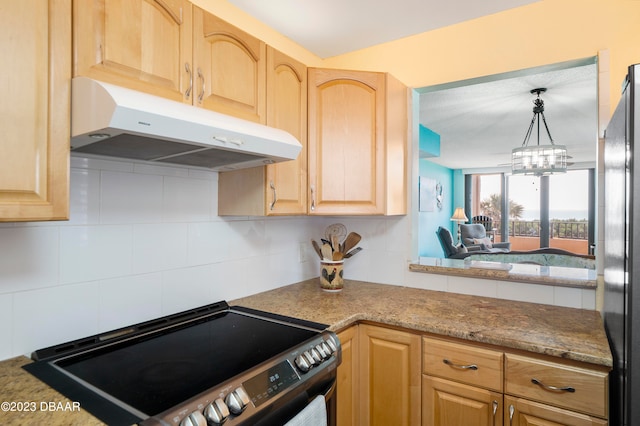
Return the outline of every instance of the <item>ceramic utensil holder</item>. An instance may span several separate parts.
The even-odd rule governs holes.
[[[343,266],[344,262],[343,260],[335,261],[321,260],[320,277],[319,277],[321,289],[330,292],[338,292],[342,290],[344,284],[343,273]]]

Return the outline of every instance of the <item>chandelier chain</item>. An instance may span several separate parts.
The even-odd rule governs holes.
[[[533,126],[538,118],[537,139],[537,145],[540,145],[540,120],[539,116],[541,116],[546,131],[552,146],[555,145],[554,141],[550,133],[549,127],[548,127],[544,113],[544,101],[540,97],[540,93],[543,89],[536,89],[531,93],[537,93],[538,98],[533,101],[535,105],[533,109],[533,116],[530,124],[523,141],[522,146],[523,147],[527,146],[532,134]]]

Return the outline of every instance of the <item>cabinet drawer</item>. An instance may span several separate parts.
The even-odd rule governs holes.
[[[424,337],[423,342],[423,372],[429,375],[442,377],[480,387],[502,392],[503,372],[503,353],[496,351],[435,339]]]
[[[608,374],[605,372],[566,365],[516,355],[506,354],[505,393],[535,400],[601,417],[607,417]]]

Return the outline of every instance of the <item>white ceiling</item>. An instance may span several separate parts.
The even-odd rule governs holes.
[[[417,34],[536,2],[541,0],[399,0],[387,1],[353,0],[227,0],[239,8],[320,57],[327,58]]]
[[[428,158],[434,162],[453,169],[495,167],[509,163],[512,149],[521,146],[533,116],[533,100],[537,97],[529,92],[536,88],[547,88],[547,92],[540,95],[545,107],[544,113],[548,127],[555,144],[566,145],[570,163],[595,163],[597,152],[597,69],[595,64],[590,64],[556,70],[540,72],[530,69],[530,75],[507,78],[429,92],[420,94],[420,123],[441,136],[441,154],[439,158]],[[549,144],[549,139],[541,123],[540,145]],[[535,127],[529,145],[536,143],[537,131]]]
[[[521,145],[532,117],[533,98],[529,90],[544,86],[549,90],[541,96],[545,103],[545,114],[551,134],[556,144],[567,145],[568,154],[575,163],[594,162],[596,157],[597,125],[597,70],[594,64],[586,66],[581,62],[578,67],[561,65],[499,76],[499,80],[488,78],[458,86],[451,84],[446,89],[435,91],[429,88],[420,90],[420,123],[441,135],[441,157],[429,159],[452,169],[494,167],[509,163],[511,150]],[[291,0],[227,0],[239,8],[322,58],[338,55],[536,2],[541,0],[405,0],[383,1],[359,0],[331,0],[313,1]],[[547,136],[543,133],[540,144],[548,143]],[[492,53],[488,45],[487,54]],[[532,139],[535,144],[535,132]]]

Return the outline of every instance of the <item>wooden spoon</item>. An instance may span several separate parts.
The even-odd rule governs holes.
[[[314,249],[320,258],[321,260],[323,257],[323,255],[321,249],[319,245],[316,241],[312,239],[311,242]]]
[[[329,260],[329,261],[333,260],[333,258],[332,249],[330,245],[326,243],[324,243],[321,248],[321,252],[324,260]]]
[[[361,238],[361,237],[358,233],[354,232],[350,232],[347,236],[343,244],[343,252],[346,253],[348,252],[360,242]]]
[[[332,236],[331,237],[331,246],[334,252],[339,251],[340,251],[340,246],[338,236],[334,235]]]

